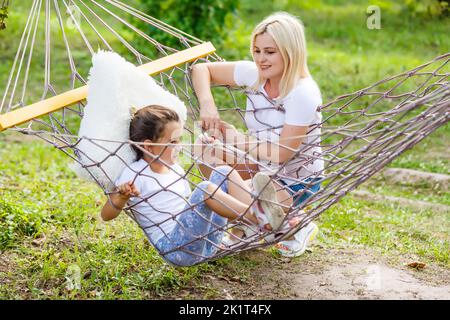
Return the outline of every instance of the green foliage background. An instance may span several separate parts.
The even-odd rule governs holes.
[[[4,7],[0,7],[0,30],[5,29],[7,25],[6,21],[8,17],[8,7],[6,6],[2,6]]]
[[[141,0],[139,6],[141,10],[154,17],[160,20],[202,40],[210,41],[219,46],[223,43],[225,38],[227,38],[227,32],[232,26],[233,15],[236,15],[239,5],[240,0],[206,0],[202,1],[194,0],[169,0],[165,1],[151,0]],[[161,43],[176,48],[180,45],[178,39],[158,30],[147,24],[140,21],[135,25]],[[149,53],[146,49],[147,44],[141,44],[140,48],[144,52]]]
[[[211,278],[234,277],[249,279],[248,286],[257,281],[255,275],[270,268],[283,268],[284,262],[270,249],[259,251],[260,259],[253,255],[239,255],[192,268],[176,269],[166,264],[149,244],[142,232],[127,216],[122,216],[107,224],[99,220],[99,211],[106,198],[97,186],[78,179],[68,166],[72,161],[61,152],[50,146],[7,131],[0,134],[0,299],[144,299],[167,298],[221,298],[224,292],[210,284]],[[450,51],[450,20],[445,13],[435,15],[414,13],[413,1],[416,5],[427,3],[421,1],[309,0],[159,1],[130,0],[129,3],[203,40],[212,40],[219,55],[228,60],[250,59],[249,38],[254,25],[273,11],[285,10],[300,17],[305,25],[310,69],[321,90],[325,102],[337,96],[358,90],[379,80],[413,68]],[[400,268],[406,259],[418,259],[430,266],[425,276],[432,276],[433,268],[449,269],[450,212],[406,206],[391,202],[357,198],[350,194],[320,216],[317,222],[321,230],[313,253],[304,255],[297,259],[299,265],[287,264],[292,269],[309,260],[320,261],[320,257],[337,248],[372,250],[384,256],[395,266]],[[446,174],[450,174],[450,125],[446,124],[389,166]],[[444,185],[429,183],[394,183],[375,177],[362,187],[379,196],[391,196],[438,205],[450,205],[450,194]],[[0,93],[2,93],[28,11],[28,1],[13,1],[9,11],[8,27],[0,32]],[[62,43],[52,43],[53,81],[57,84],[67,83],[67,61]],[[65,283],[66,272],[73,263],[80,267],[83,276],[80,290],[67,290]],[[366,29],[366,7],[373,4],[381,7],[381,30]],[[70,43],[79,67],[88,71],[90,60],[82,39]],[[42,64],[31,69],[30,87],[37,96],[42,95]],[[37,45],[34,54],[35,60],[44,61],[42,46]],[[222,106],[230,105],[215,91],[218,103]],[[244,99],[241,95],[237,104],[243,107]]]

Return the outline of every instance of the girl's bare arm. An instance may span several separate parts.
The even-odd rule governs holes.
[[[118,187],[118,193],[110,194],[108,201],[104,205],[101,211],[101,216],[104,221],[108,221],[113,219],[117,217],[120,213],[132,195],[133,196],[138,196],[139,192],[131,181],[123,184]]]
[[[124,198],[119,194],[111,194],[109,199],[104,205],[101,211],[101,216],[103,220],[103,221],[107,221],[111,220],[115,218],[119,215],[123,208],[126,204],[129,198],[128,199]],[[112,202],[113,204],[110,203]]]

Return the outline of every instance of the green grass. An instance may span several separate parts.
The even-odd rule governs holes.
[[[138,226],[124,215],[107,224],[99,220],[99,211],[106,198],[98,187],[76,178],[68,167],[70,159],[61,152],[50,146],[7,132],[0,134],[0,251],[9,268],[0,270],[0,298],[69,299],[122,299],[177,298],[181,291],[197,288],[203,298],[218,298],[221,294],[203,280],[205,275],[237,277],[249,279],[253,270],[264,262],[246,254],[229,257],[204,265],[179,269],[168,266],[148,243]],[[228,60],[250,58],[248,46],[251,29],[255,23],[274,10],[287,10],[301,17],[306,27],[310,71],[320,86],[325,103],[337,96],[363,88],[387,76],[396,74],[417,66],[450,49],[450,38],[446,35],[450,25],[449,19],[412,18],[404,13],[401,6],[383,1],[371,1],[382,8],[382,30],[368,30],[365,26],[365,10],[369,1],[300,1],[276,1],[261,0],[243,2],[233,30],[217,52]],[[380,203],[347,196],[319,217],[318,222],[320,229],[319,242],[326,250],[337,246],[360,247],[377,250],[390,259],[412,255],[428,263],[449,267],[450,212],[435,212],[404,207],[386,202]],[[392,166],[446,174],[450,174],[448,148],[450,129],[448,124],[437,130],[412,149],[393,161]],[[409,185],[387,183],[377,177],[364,187],[375,193],[450,205],[448,192],[427,184]],[[25,20],[26,2],[14,2],[15,11],[11,11],[8,29],[0,32],[0,91],[3,92],[15,46],[20,36],[19,27]],[[67,66],[63,56],[56,54],[63,46],[58,42],[54,49],[54,82],[67,84]],[[81,290],[67,290],[65,276],[73,264],[81,268]],[[90,63],[81,41],[74,40],[72,46],[81,68],[86,70]],[[42,75],[37,66],[30,81],[31,99],[42,94]],[[232,102],[220,88],[214,93],[220,107],[234,106]],[[242,127],[235,114],[225,111],[223,117]],[[266,249],[263,256],[270,260],[273,256],[273,250]],[[245,101],[242,96],[237,96],[239,106],[243,106]],[[35,56],[43,58],[39,46]],[[187,297],[199,298],[198,293]]]
[[[443,183],[439,183],[432,181],[422,180],[415,182],[399,182],[395,183],[395,188],[390,188],[393,183],[389,178],[381,176],[372,177],[372,178],[364,184],[364,188],[374,194],[397,197],[413,200],[423,201],[450,206],[450,196],[448,184]]]
[[[321,240],[330,246],[342,244],[355,245],[361,245],[374,248],[391,257],[397,254],[415,254],[425,261],[429,262],[439,262],[449,267],[449,250],[450,246],[449,235],[449,213],[439,213],[428,210],[415,210],[411,208],[405,208],[393,203],[387,203],[359,200],[349,197],[341,200],[337,206],[333,207],[320,217]]]
[[[263,262],[244,255],[233,256],[211,263],[193,267],[178,269],[167,265],[150,245],[137,225],[124,215],[109,223],[102,223],[99,218],[99,210],[105,199],[100,189],[92,184],[79,180],[67,168],[68,161],[59,151],[45,144],[35,142],[11,143],[11,134],[1,133],[0,138],[0,152],[2,177],[0,181],[2,200],[0,207],[0,220],[3,224],[5,214],[15,213],[22,218],[19,224],[26,218],[32,221],[34,227],[27,233],[19,227],[14,228],[9,243],[0,247],[2,254],[12,260],[9,271],[0,271],[0,278],[8,278],[0,287],[0,297],[8,299],[14,298],[87,299],[132,299],[177,297],[177,293],[186,288],[201,289],[204,297],[215,298],[220,294],[204,284],[201,279],[206,274],[244,278],[251,277],[251,270]],[[405,208],[392,204],[358,200],[349,196],[320,216],[318,222],[321,232],[318,240],[326,249],[338,246],[366,246],[393,258],[399,254],[415,255],[425,262],[449,266],[449,213],[436,213]],[[67,290],[65,278],[69,267],[75,265],[80,268],[82,277],[80,290]],[[418,186],[419,192],[429,192],[426,186]],[[44,238],[42,244],[35,246],[31,242]],[[265,256],[269,259],[273,253],[269,249]],[[391,185],[390,190],[398,190],[399,186]]]
[[[18,271],[13,278],[24,272],[30,277],[20,286],[28,288],[30,297],[37,298],[53,296],[71,297],[71,293],[66,291],[64,278],[68,265],[77,264],[85,274],[90,273],[89,279],[82,280],[83,294],[77,294],[77,298],[113,298],[117,287],[122,288],[122,298],[135,298],[142,297],[142,291],[148,291],[157,296],[164,293],[167,289],[175,289],[202,271],[208,269],[208,265],[184,269],[175,269],[167,265],[151,247],[135,223],[125,216],[109,224],[100,222],[98,214],[101,206],[105,200],[102,192],[98,187],[76,179],[75,175],[67,168],[68,161],[60,151],[39,142],[11,143],[2,139],[0,145],[2,161],[0,165],[2,176],[0,183],[2,198],[0,203],[1,251],[18,253],[22,258],[16,260]],[[15,298],[14,289],[2,286],[0,297]],[[34,239],[45,237],[48,241],[38,250],[31,244]],[[9,216],[13,216],[12,229],[4,228]]]
[[[448,124],[438,129],[413,148],[394,160],[391,166],[404,168],[437,173],[450,174],[450,156],[448,152],[448,143],[450,135],[450,125]]]

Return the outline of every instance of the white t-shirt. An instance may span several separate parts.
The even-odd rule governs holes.
[[[135,217],[140,226],[144,229],[145,233],[152,243],[156,243],[161,237],[172,231],[176,224],[175,219],[178,213],[182,212],[188,203],[186,199],[191,193],[188,181],[184,177],[185,172],[177,163],[170,167],[170,172],[166,174],[161,174],[153,172],[148,164],[145,160],[141,159],[133,163],[123,171],[120,177],[116,180],[116,186],[134,180],[135,187],[140,191],[140,196],[136,197],[131,197],[128,202]]]
[[[282,99],[272,99],[268,97],[263,84],[259,87],[258,91],[248,94],[245,118],[246,124],[250,134],[254,135],[263,140],[278,141],[284,124],[296,126],[308,126],[321,123],[322,119],[321,113],[316,110],[322,103],[320,89],[311,76],[300,80],[296,86]],[[300,179],[322,173],[325,164],[321,158],[320,138],[321,130],[319,125],[304,138],[298,155],[286,163],[282,165],[260,160],[260,171],[277,172],[279,177],[283,178],[288,183],[293,181],[289,177]],[[234,72],[234,80],[237,85],[251,87],[255,85],[259,76],[256,64],[250,61],[237,61]],[[279,167],[284,165],[282,169],[278,173]]]

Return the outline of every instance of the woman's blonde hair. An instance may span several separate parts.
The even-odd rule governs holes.
[[[266,18],[256,26],[252,33],[250,49],[253,57],[254,44],[256,37],[261,34],[266,33],[270,35],[274,40],[280,52],[284,62],[284,68],[282,78],[280,84],[280,98],[285,97],[294,87],[297,83],[299,79],[310,76],[307,64],[307,54],[306,43],[303,24],[298,18],[286,12],[276,12]],[[264,83],[265,79],[260,76],[255,89]]]

